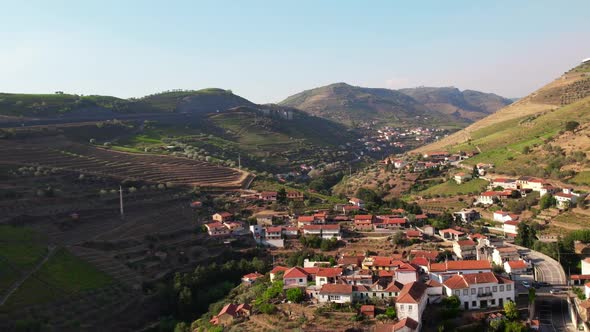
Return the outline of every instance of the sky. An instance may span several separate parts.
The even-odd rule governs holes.
[[[549,82],[590,56],[590,0],[554,1],[537,0],[525,1],[399,1],[295,0],[200,1],[100,0],[66,1],[0,0],[0,92],[51,93],[58,90],[70,93],[112,95],[123,98],[137,97],[172,89],[225,88],[256,103],[278,102],[300,91],[336,82],[368,87],[400,88],[420,86],[450,86],[496,93],[506,97],[522,97]]]

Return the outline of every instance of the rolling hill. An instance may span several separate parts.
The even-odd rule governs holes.
[[[590,170],[587,155],[590,145],[590,77],[590,63],[575,67],[552,82],[512,104],[456,133],[432,144],[419,148],[414,152],[422,152],[442,150],[454,151],[465,150],[481,150],[479,155],[466,161],[467,165],[482,162],[493,163],[497,172],[514,175],[525,175],[542,176],[579,183],[590,184]]]
[[[431,110],[446,114],[452,114],[458,117],[471,121],[476,121],[481,119],[512,103],[512,100],[491,93],[487,93],[471,90],[466,90],[462,91],[453,87],[418,87],[416,88],[400,89],[399,91],[410,96]]]
[[[300,109],[310,114],[328,119],[353,127],[369,122],[398,126],[402,127],[406,126],[425,125],[447,126],[458,128],[465,126],[466,121],[453,114],[445,114],[428,108],[408,95],[395,90],[376,88],[368,88],[352,86],[342,82],[304,91],[287,98],[278,104]]]

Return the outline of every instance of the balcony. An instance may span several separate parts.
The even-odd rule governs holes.
[[[478,293],[477,296],[478,298],[482,298],[491,297],[493,296],[493,293],[491,292],[485,292],[483,293]]]

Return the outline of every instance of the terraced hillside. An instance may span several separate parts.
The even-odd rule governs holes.
[[[14,140],[0,140],[0,148],[5,154],[0,163],[5,164],[28,165],[35,165],[99,175],[110,176],[121,179],[132,179],[158,183],[169,183],[177,185],[185,185],[234,189],[240,188],[246,184],[249,174],[235,169],[213,165],[206,162],[168,156],[143,154],[131,154],[69,142],[65,140],[57,139],[49,145],[38,140],[30,140],[25,142]]]
[[[560,107],[574,103],[590,96],[590,64],[585,64],[576,67],[565,73],[557,79],[518,101],[479,121],[437,142],[418,148],[415,152],[437,151],[448,149],[456,145],[472,140],[480,139],[485,136],[490,136],[491,141],[501,136],[500,130],[513,128],[514,124],[531,117],[540,116],[545,113],[558,110]],[[565,116],[560,120],[567,120]],[[558,132],[557,126],[553,126]]]

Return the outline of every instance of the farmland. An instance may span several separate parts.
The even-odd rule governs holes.
[[[457,184],[454,180],[450,180],[446,182],[436,185],[420,192],[419,194],[423,196],[426,195],[434,196],[437,195],[446,195],[450,196],[466,194],[471,193],[477,193],[487,186],[488,182],[482,179],[475,179],[461,184]]]
[[[109,176],[121,179],[130,179],[141,180],[154,183],[169,183],[175,185],[184,185],[227,188],[242,188],[249,174],[233,169],[212,165],[205,162],[167,156],[126,153],[88,146],[67,141],[56,140],[51,146],[47,146],[38,141],[18,142],[3,140],[0,143],[0,148],[7,153],[7,158],[3,158],[1,163],[19,165],[38,165],[51,168],[70,170],[90,174]]]

